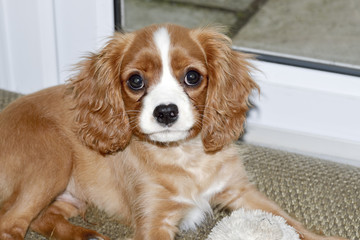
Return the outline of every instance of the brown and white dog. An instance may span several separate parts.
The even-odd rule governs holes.
[[[231,40],[212,28],[189,29],[174,25],[154,25],[135,32],[115,35],[99,53],[90,56],[80,64],[78,75],[70,80],[68,84],[47,89],[18,99],[0,113],[0,240],[23,239],[29,227],[50,239],[108,239],[94,231],[70,224],[68,218],[84,213],[88,204],[92,204],[134,227],[135,231],[133,239],[163,240],[173,239],[178,228],[191,229],[196,227],[215,206],[232,210],[240,208],[261,209],[283,217],[301,234],[302,239],[341,239],[334,237],[322,237],[309,232],[298,222],[290,217],[275,204],[263,195],[249,182],[234,142],[242,132],[246,113],[248,109],[248,96],[257,86],[250,76],[250,65],[243,54],[231,50]]]

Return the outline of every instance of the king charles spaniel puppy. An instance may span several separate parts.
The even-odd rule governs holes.
[[[174,25],[153,25],[132,33],[116,34],[99,53],[90,55],[79,66],[79,73],[66,84],[43,90],[16,100],[0,113],[0,240],[23,239],[29,227],[50,239],[109,239],[95,231],[72,225],[67,219],[84,213],[89,203],[111,215],[117,217],[134,228],[133,240],[172,240],[179,228],[192,230],[201,223],[214,206],[232,210],[240,208],[261,209],[283,217],[300,233],[302,239],[341,239],[333,237],[321,237],[308,231],[298,222],[290,217],[274,203],[261,194],[249,181],[234,141],[241,135],[248,106],[248,96],[257,85],[250,76],[251,65],[247,61],[247,56],[231,49],[231,39],[211,28],[189,29]]]

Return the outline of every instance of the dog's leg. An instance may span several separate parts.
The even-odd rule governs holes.
[[[26,232],[31,221],[41,210],[43,206],[49,204],[43,201],[45,200],[35,202],[31,196],[24,196],[24,194],[14,194],[10,199],[4,202],[0,215],[0,240],[19,240],[24,238]],[[29,201],[25,200],[29,197]]]
[[[8,240],[23,239],[31,221],[40,213],[43,208],[47,206],[58,193],[62,191],[62,185],[65,189],[66,183],[57,182],[54,178],[53,181],[50,180],[46,183],[50,186],[45,186],[45,184],[38,184],[31,181],[27,184],[21,185],[21,190],[13,191],[12,195],[3,202],[0,213],[0,240]]]
[[[35,172],[27,173],[26,170],[19,171],[18,176],[19,181],[13,186],[9,185],[11,194],[5,198],[0,207],[0,240],[12,240],[23,239],[32,220],[47,206],[52,202],[55,197],[65,189],[68,182],[66,178],[62,179],[58,179],[54,177],[43,178],[42,172]],[[29,175],[31,173],[34,177],[21,177]],[[68,169],[64,169],[63,171],[68,171]],[[62,174],[60,170],[58,174]]]
[[[299,235],[301,239],[306,240],[341,240],[344,238],[334,237],[326,237],[317,235],[313,233],[308,230],[299,222],[291,217],[284,211],[275,203],[269,199],[255,188],[252,184],[248,183],[248,185],[244,187],[236,189],[230,188],[216,196],[215,202],[223,207],[231,210],[235,210],[240,208],[251,209],[259,209],[282,217],[286,220],[288,224],[295,228]]]
[[[148,209],[144,208],[145,214],[144,212],[140,212],[136,215],[140,216],[135,220],[135,237],[131,240],[173,240],[178,229],[177,226],[179,222],[183,216],[184,212],[188,206],[184,204],[169,200],[162,200],[155,204],[147,204]]]
[[[31,229],[43,235],[50,239],[67,240],[65,239],[84,240],[108,240],[108,238],[100,234],[95,231],[71,224],[68,219],[83,213],[85,209],[85,204],[68,202],[59,200],[54,202],[38,216],[38,218],[33,221],[31,225]]]
[[[59,194],[65,190],[68,183],[73,165],[71,147],[68,140],[58,131],[52,120],[40,114],[38,116],[34,106],[38,106],[36,102],[29,106],[19,100],[17,108],[9,109],[7,115],[1,115],[0,120],[1,125],[0,130],[0,198],[1,202],[0,211],[0,240],[12,240],[23,239],[32,220],[37,217],[39,213],[51,203]]]

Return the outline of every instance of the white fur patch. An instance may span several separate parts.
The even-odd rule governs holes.
[[[148,90],[148,94],[144,97],[142,110],[140,116],[140,129],[146,134],[148,134],[151,140],[162,142],[170,142],[182,140],[188,136],[188,132],[195,122],[190,101],[183,88],[178,81],[173,75],[171,67],[170,50],[171,46],[170,37],[167,29],[163,27],[157,30],[153,35],[153,39],[161,57],[162,65],[162,71],[159,82]],[[179,113],[177,121],[169,127],[160,125],[153,116],[154,109],[161,104],[174,104],[178,106]]]
[[[209,203],[208,199],[207,199],[200,197],[196,199],[194,199],[195,206],[188,211],[182,220],[179,226],[181,230],[194,230],[205,220],[208,215],[212,215],[213,213],[212,209]]]
[[[180,203],[184,203],[190,205],[194,205],[186,214],[182,220],[179,227],[183,230],[193,230],[197,228],[206,218],[208,216],[213,214],[212,208],[209,202],[212,197],[216,194],[222,191],[226,183],[225,181],[220,181],[222,182],[217,182],[211,186],[203,193],[197,196],[192,196],[191,199],[179,196],[172,198],[172,200]]]
[[[85,203],[80,200],[72,195],[69,191],[66,191],[64,192],[56,198],[56,201],[61,201],[66,202],[71,204],[77,208],[80,209],[84,209],[85,207]]]

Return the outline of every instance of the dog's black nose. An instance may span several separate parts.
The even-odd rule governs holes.
[[[175,122],[178,118],[178,113],[179,113],[177,105],[173,104],[166,105],[162,104],[161,104],[154,109],[153,114],[154,118],[158,121],[157,122],[163,125],[169,126]]]

